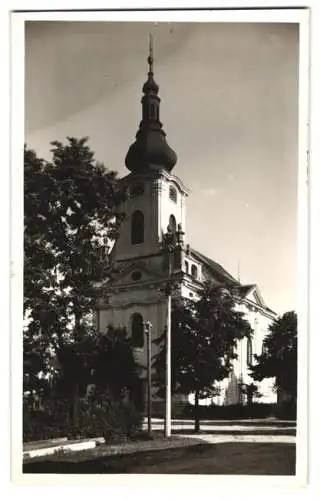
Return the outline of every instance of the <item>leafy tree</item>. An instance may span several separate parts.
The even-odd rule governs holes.
[[[292,400],[296,400],[297,394],[297,314],[293,311],[285,313],[273,322],[269,327],[269,332],[263,342],[262,354],[259,356],[255,355],[256,364],[251,367],[252,377],[256,380],[260,381],[266,378],[275,378],[275,387],[280,391],[284,391]]]
[[[258,390],[258,386],[252,383],[248,384],[242,384],[240,388],[240,390],[246,397],[247,405],[249,405],[249,406],[253,404],[253,398],[257,399],[262,397],[262,395]]]
[[[92,327],[92,313],[95,303],[97,286],[108,277],[110,271],[105,252],[105,240],[116,238],[123,215],[118,212],[117,208],[124,195],[115,172],[109,171],[100,163],[95,160],[93,153],[87,144],[87,137],[79,140],[68,136],[66,144],[56,141],[52,143],[52,161],[48,162],[38,158],[35,152],[25,147],[25,187],[24,244],[25,257],[24,270],[24,312],[29,314],[29,321],[26,327],[25,342],[32,344],[35,338],[41,336],[42,340],[38,342],[40,359],[44,357],[44,352],[53,351],[58,361],[58,365],[62,371],[69,371],[73,402],[72,406],[75,425],[79,419],[78,412],[79,381],[83,374],[83,366],[77,352],[87,341],[85,334],[87,328]]]
[[[96,337],[93,362],[92,367],[92,382],[97,393],[109,393],[113,400],[119,402],[128,394],[132,393],[139,376],[139,366],[137,363],[131,341],[125,328],[115,328],[110,324],[105,333]]]
[[[238,339],[251,335],[251,328],[248,322],[244,319],[243,314],[235,309],[236,304],[232,289],[210,283],[206,283],[198,301],[185,300],[174,305],[172,315],[172,392],[186,394],[195,393],[195,432],[199,431],[200,427],[199,408],[199,401],[204,398],[213,397],[217,392],[215,383],[227,377],[233,366],[233,361],[237,356],[235,350]],[[159,394],[163,395],[164,391],[165,369],[165,350],[163,347],[155,359],[154,365],[157,373],[156,382],[159,387]],[[157,342],[162,344],[165,339],[165,334]]]

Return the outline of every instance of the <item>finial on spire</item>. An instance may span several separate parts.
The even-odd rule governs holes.
[[[153,74],[153,39],[152,34],[149,34],[149,52],[148,61],[147,59],[149,66],[149,73]]]

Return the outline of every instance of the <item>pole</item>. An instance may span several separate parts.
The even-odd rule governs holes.
[[[151,418],[152,420],[151,401],[151,330],[152,326],[151,326],[150,322],[148,322],[147,327],[147,353],[148,381],[148,432],[150,435],[152,431]]]
[[[171,253],[169,249],[169,281],[167,289],[168,290],[167,305],[167,318],[166,341],[166,401],[165,424],[165,437],[171,437]]]

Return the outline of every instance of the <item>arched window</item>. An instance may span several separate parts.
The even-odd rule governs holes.
[[[189,273],[189,264],[186,260],[185,262],[185,271],[188,275]]]
[[[144,216],[142,212],[138,210],[132,214],[131,223],[131,243],[134,244],[142,243],[144,240]]]
[[[131,320],[131,338],[133,347],[142,348],[143,348],[144,344],[144,330],[143,319],[141,315],[142,314],[136,313],[132,315]]]
[[[196,280],[197,278],[197,266],[193,264],[191,267],[191,272],[192,278],[193,276]]]
[[[157,121],[159,119],[158,112],[159,109],[156,103],[151,103],[150,106],[150,119],[153,120]]]
[[[177,193],[176,189],[172,186],[170,186],[169,189],[169,196],[170,200],[171,200],[176,203],[177,201]]]
[[[247,340],[247,364],[248,366],[252,365],[253,359],[253,353],[252,340],[253,339],[249,338]]]
[[[169,220],[169,225],[171,229],[171,230],[174,234],[176,231],[176,220],[174,216],[175,215],[170,215]]]

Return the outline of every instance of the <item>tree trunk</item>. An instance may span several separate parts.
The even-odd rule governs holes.
[[[200,424],[199,405],[199,391],[196,391],[195,394],[195,408],[194,406],[195,412],[195,426],[194,430],[196,434],[197,433],[200,431]]]

